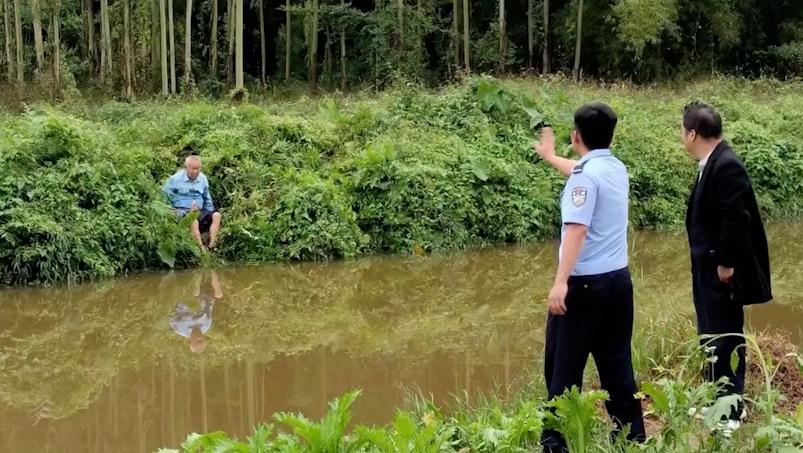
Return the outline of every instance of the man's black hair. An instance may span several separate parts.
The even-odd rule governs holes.
[[[609,148],[613,138],[615,128],[617,124],[617,117],[614,111],[607,105],[603,103],[592,103],[581,106],[575,113],[574,118],[575,128],[579,134],[584,144],[591,150]]]
[[[694,130],[700,136],[707,139],[713,139],[722,137],[722,120],[720,115],[711,105],[698,101],[693,101],[685,106],[683,112],[683,126],[688,131]]]

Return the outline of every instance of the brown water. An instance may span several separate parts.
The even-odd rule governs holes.
[[[150,274],[69,288],[16,288],[0,290],[0,451],[140,452],[177,444],[190,432],[222,430],[242,437],[276,411],[300,411],[315,418],[322,414],[328,400],[353,388],[364,390],[354,409],[357,422],[385,424],[413,391],[419,390],[444,405],[458,395],[473,399],[492,390],[502,396],[528,382],[539,367],[545,314],[543,300],[553,275],[556,248],[554,243],[531,246],[509,247],[422,258],[382,257],[327,264],[274,265]],[[677,311],[692,319],[687,252],[683,236],[640,232],[631,234],[631,265],[637,296],[637,329],[648,330],[650,321]],[[784,329],[803,346],[803,299],[798,291],[803,283],[803,248],[800,224],[776,224],[770,230],[776,302],[748,310],[752,329]],[[203,352],[191,352],[191,340],[180,336],[170,325],[178,303],[186,304],[191,314],[200,311],[204,301],[211,306],[211,327],[194,345]]]

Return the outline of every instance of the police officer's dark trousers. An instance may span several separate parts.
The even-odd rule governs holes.
[[[729,383],[719,388],[718,396],[743,393],[745,378],[745,338],[739,335],[743,334],[744,312],[739,288],[729,283],[724,283],[719,280],[716,263],[711,256],[692,257],[692,271],[693,299],[696,312],[698,332],[701,345],[712,348],[713,363],[708,363],[704,370],[704,377],[710,381],[716,381],[727,376]],[[742,403],[732,410],[730,419],[738,419],[741,412]],[[731,357],[735,349],[739,361],[734,372],[731,363]]]
[[[590,276],[574,276],[569,278],[566,302],[567,312],[563,315],[548,315],[546,331],[545,360],[545,375],[549,399],[555,398],[574,385],[581,389],[584,369],[589,353],[593,356],[599,372],[601,387],[610,394],[606,407],[618,431],[624,425],[629,425],[629,439],[641,441],[646,438],[640,402],[633,396],[637,391],[631,359],[631,342],[633,322],[633,290],[629,270],[625,268],[614,272]],[[545,451],[562,451],[565,447],[565,442],[557,431],[545,430],[542,436],[542,441]]]

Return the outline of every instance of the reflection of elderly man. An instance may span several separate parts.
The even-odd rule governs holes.
[[[212,200],[207,178],[201,171],[201,160],[196,154],[186,157],[184,168],[168,178],[163,190],[172,206],[181,217],[192,211],[201,211],[198,218],[191,223],[191,231],[201,250],[205,250],[202,233],[209,232],[209,249],[215,249],[217,238],[222,216],[216,211]]]
[[[212,312],[215,302],[224,296],[216,271],[211,271],[211,286],[206,284],[202,285],[203,273],[201,273],[195,283],[194,295],[201,305],[201,311],[194,312],[183,303],[177,303],[175,313],[170,323],[171,328],[179,335],[190,339],[190,348],[193,353],[202,353],[206,347],[205,333],[211,328],[212,320]]]

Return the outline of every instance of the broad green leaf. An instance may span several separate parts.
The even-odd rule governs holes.
[[[732,352],[730,356],[730,364],[731,370],[735,373],[739,365],[740,361],[739,352],[739,348],[735,348]]]
[[[484,182],[488,180],[489,176],[490,167],[487,161],[483,160],[477,160],[472,163],[472,171],[479,180]]]
[[[480,104],[481,110],[488,112],[496,105],[500,98],[499,94],[500,88],[487,79],[481,79],[477,85],[477,98]]]
[[[651,382],[645,382],[642,386],[642,391],[652,399],[653,405],[659,413],[666,415],[669,414],[670,410],[668,398],[666,392],[662,389],[657,387]]]
[[[176,251],[175,243],[171,240],[165,240],[158,246],[157,252],[161,260],[172,269],[175,265]]]

